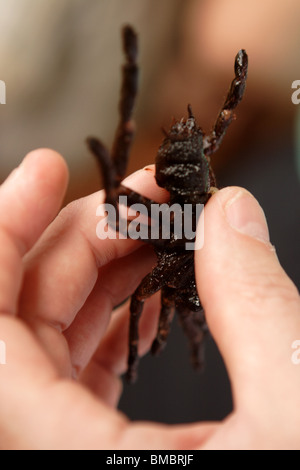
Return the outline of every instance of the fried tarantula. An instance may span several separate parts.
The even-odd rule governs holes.
[[[157,256],[157,266],[144,278],[131,297],[128,368],[126,377],[129,382],[133,382],[137,379],[139,333],[138,327],[145,300],[161,289],[161,308],[157,334],[150,351],[155,355],[161,352],[166,343],[174,313],[177,312],[180,322],[189,342],[192,364],[195,369],[201,369],[203,364],[203,342],[207,329],[204,312],[196,288],[194,268],[194,252],[186,249],[186,237],[179,239],[174,232],[174,220],[170,217],[170,238],[148,239],[143,240],[153,245]],[[216,188],[216,181],[210,162],[210,157],[218,148],[230,124],[235,116],[233,111],[243,97],[247,78],[248,58],[245,50],[240,50],[236,56],[234,65],[235,75],[225,101],[211,133],[207,136],[198,125],[194,116],[190,105],[188,105],[188,117],[172,124],[168,132],[164,131],[165,136],[156,156],[156,183],[170,193],[169,207],[176,202],[183,209],[185,204],[191,204],[193,229],[196,229],[196,205],[206,204]],[[126,60],[122,70],[122,84],[120,104],[120,119],[111,155],[103,144],[96,138],[87,139],[88,145],[100,164],[106,195],[106,204],[112,204],[118,212],[118,196],[127,196],[128,207],[135,203],[143,204],[149,211],[155,202],[123,186],[121,182],[125,175],[134,131],[132,116],[137,90],[138,75],[137,56],[137,36],[132,27],[126,25],[123,29],[123,44]],[[120,230],[119,225],[115,225],[116,231]]]

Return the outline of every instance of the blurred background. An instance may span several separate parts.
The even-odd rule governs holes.
[[[120,68],[123,61],[119,31],[124,23],[131,23],[139,33],[140,45],[139,63],[141,68],[140,89],[135,115],[137,129],[128,173],[153,162],[162,138],[161,127],[170,125],[172,117],[180,118],[186,115],[187,104],[191,103],[199,124],[206,132],[210,131],[233,78],[234,57],[239,49],[245,48],[249,56],[249,75],[245,97],[237,110],[237,120],[231,125],[220,149],[214,156],[213,164],[220,186],[237,185],[245,187],[253,193],[264,209],[269,223],[271,238],[283,267],[300,288],[300,230],[299,201],[300,107],[291,102],[292,82],[300,78],[300,4],[298,0],[250,0],[51,0],[0,0],[0,79],[6,83],[6,105],[0,105],[0,176],[2,182],[12,169],[19,164],[27,152],[38,147],[50,147],[60,152],[67,160],[70,170],[70,183],[65,203],[98,190],[101,185],[96,165],[86,148],[85,139],[88,135],[98,135],[110,148],[118,119],[118,104],[120,81]],[[207,341],[207,362],[204,374],[195,374],[189,363],[186,341],[175,319],[168,345],[160,359],[145,357],[141,362],[139,382],[133,386],[125,386],[120,408],[132,419],[147,419],[170,423],[224,418],[232,408],[230,388],[225,368],[212,338]]]

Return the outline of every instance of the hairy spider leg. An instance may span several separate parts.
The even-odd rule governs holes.
[[[105,146],[99,139],[92,137],[85,139],[90,150],[95,157],[98,164],[100,168],[103,179],[103,184],[106,195],[106,203],[116,205],[116,197],[114,189],[115,176],[115,172],[108,149]]]
[[[122,69],[122,75],[121,96],[119,104],[119,110],[120,118],[115,137],[112,150],[111,158],[107,149],[99,139],[93,137],[87,138],[87,143],[91,151],[94,155],[102,171],[104,188],[106,192],[106,203],[113,204],[118,211],[116,189],[120,187],[120,184],[125,175],[127,167],[130,147],[134,136],[134,124],[132,118],[132,114],[136,97],[138,84],[138,67],[136,62],[137,54],[137,36],[134,30],[129,26],[125,26],[122,31],[122,40],[126,61]]]
[[[170,330],[171,324],[174,316],[175,310],[174,293],[174,289],[164,286],[161,291],[161,303],[162,307],[160,313],[159,321],[158,325],[158,329],[156,337],[152,344],[151,351],[152,355],[156,355],[160,354],[165,347]]]
[[[181,303],[178,305],[176,305],[176,312],[179,317],[180,324],[188,340],[190,349],[191,362],[195,370],[202,370],[204,362],[204,339],[207,333],[207,327],[204,314],[204,310],[194,311],[191,310]]]
[[[141,300],[137,298],[138,294],[134,293],[131,298],[130,309],[130,315],[129,338],[128,366],[127,371],[125,376],[128,383],[134,383],[137,378],[137,372],[139,360],[138,352],[139,332],[139,320],[142,313],[145,299]]]
[[[115,187],[119,186],[125,175],[128,162],[130,149],[134,135],[134,123],[132,119],[132,115],[138,88],[138,80],[139,70],[136,62],[138,50],[137,40],[137,36],[134,30],[129,26],[125,26],[122,31],[123,35],[123,47],[126,59],[125,63],[122,70],[122,77],[121,96],[119,104],[120,121],[116,133],[112,151],[112,159],[115,170]]]
[[[126,380],[130,383],[135,383],[137,376],[137,372],[139,360],[138,352],[139,332],[139,321],[142,313],[145,300],[160,290],[164,284],[163,273],[163,267],[159,265],[154,268],[154,270],[145,277],[134,293],[131,298],[130,309],[129,343],[128,366],[126,374]]]
[[[161,247],[161,240],[151,239],[151,227],[150,218],[151,214],[152,206],[158,203],[122,185],[121,184],[117,191],[118,198],[120,196],[125,196],[127,199],[127,208],[135,204],[140,204],[144,206],[147,210],[149,218],[147,225],[143,224],[140,224],[140,230],[140,234],[147,233],[147,238],[143,238],[141,235],[141,240],[150,244],[157,247]],[[127,237],[129,225],[135,222],[127,219],[126,234],[120,230],[120,225],[117,220],[117,227],[116,229],[122,233]]]
[[[212,132],[210,135],[204,137],[203,143],[204,149],[204,154],[208,156],[214,153],[219,147],[230,123],[231,123],[235,116],[233,111],[242,99],[245,89],[248,70],[248,57],[246,51],[241,49],[236,56],[234,68],[235,70],[235,77],[232,82],[224,104],[221,111],[218,116]]]

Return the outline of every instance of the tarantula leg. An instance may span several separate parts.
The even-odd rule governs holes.
[[[245,89],[247,76],[248,72],[248,57],[246,51],[242,49],[237,53],[235,60],[234,68],[235,72],[235,77],[233,80],[225,102],[222,109],[233,109],[239,104],[243,97]]]
[[[235,116],[233,111],[242,99],[245,90],[248,68],[248,57],[245,50],[240,50],[236,56],[234,70],[235,68],[235,77],[232,82],[224,104],[221,111],[218,116],[211,135],[205,136],[203,141],[204,153],[208,156],[214,153],[219,147],[230,123],[231,123]]]
[[[207,327],[204,316],[204,311],[200,310],[196,312],[192,311],[187,308],[183,306],[177,307],[176,310],[179,316],[179,320],[185,334],[189,342],[191,361],[194,369],[199,370],[203,370],[204,358],[204,339],[207,332]]]
[[[134,124],[132,119],[132,115],[138,86],[138,67],[136,61],[138,48],[137,43],[137,36],[134,30],[129,26],[125,26],[123,29],[123,45],[126,61],[123,67],[123,75],[121,91],[121,97],[119,105],[120,119],[115,138],[112,151],[112,160],[115,171],[115,187],[118,187],[123,178],[124,178],[127,167],[130,147],[134,136]]]
[[[130,310],[130,320],[129,343],[128,368],[126,374],[126,380],[130,383],[135,383],[137,376],[137,370],[139,361],[138,352],[138,345],[139,335],[138,331],[139,321],[143,308],[144,300],[138,300],[135,294],[133,294],[131,299]]]
[[[162,307],[159,320],[157,336],[153,342],[151,349],[151,353],[154,355],[159,355],[164,348],[166,344],[174,314],[174,301],[172,298],[172,290],[168,288],[163,288],[162,290],[161,301]]]
[[[119,105],[120,119],[113,146],[111,158],[108,151],[98,138],[91,137],[87,139],[87,143],[91,151],[94,155],[102,171],[103,176],[104,188],[106,192],[106,202],[113,204],[117,209],[117,196],[114,189],[119,187],[122,179],[124,178],[127,166],[130,148],[134,133],[134,125],[132,119],[132,114],[137,92],[138,72],[138,67],[136,63],[137,51],[137,36],[134,30],[129,26],[123,28],[123,45],[126,61],[123,67],[123,76],[121,90],[121,97]]]
[[[145,277],[134,293],[131,298],[130,311],[129,341],[128,368],[126,374],[126,380],[130,383],[135,383],[137,376],[137,372],[139,360],[138,353],[139,331],[139,322],[143,309],[144,301],[162,288],[162,280],[161,276],[162,266],[159,265],[154,268],[154,270]]]
[[[103,179],[103,184],[106,194],[106,203],[113,204],[116,208],[116,195],[114,191],[115,172],[110,156],[109,152],[107,149],[99,139],[90,136],[87,140],[87,144],[90,150],[96,158],[96,160],[100,168]]]
[[[122,185],[121,184],[119,188],[117,191],[118,196],[126,196],[127,200],[129,206],[135,204],[142,204],[147,210],[150,216],[152,208],[152,205],[157,205],[158,203],[157,202],[146,197]]]
[[[141,204],[146,212],[142,211],[145,217],[142,216],[143,222],[138,218],[136,221],[133,214],[132,218],[123,220],[120,216],[114,221],[114,227],[118,233],[119,232],[126,237],[131,236],[130,231],[131,230],[140,235],[138,239],[150,244],[155,247],[160,248],[164,246],[166,241],[170,240],[162,240],[158,238],[152,238],[152,223],[151,214],[153,205],[157,205],[158,203],[124,186],[120,185],[120,187],[114,190],[116,204],[124,202],[119,199],[120,196],[125,196],[126,200],[124,201],[129,209],[132,205]],[[140,214],[137,209],[136,213]],[[119,211],[118,206],[117,209]]]

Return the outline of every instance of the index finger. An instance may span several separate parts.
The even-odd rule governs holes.
[[[68,328],[92,291],[101,272],[101,267],[106,265],[112,261],[123,258],[140,247],[140,243],[130,239],[112,239],[98,240],[96,230],[98,221],[96,211],[99,204],[104,201],[104,191],[89,196],[73,203],[66,207],[48,228],[34,249],[30,253],[26,262],[26,271],[23,290],[21,299],[22,315],[28,318],[39,318],[55,326],[60,330]],[[153,171],[148,171],[144,169],[137,172],[125,181],[126,185],[143,195],[159,201],[166,198],[166,192],[156,186]]]
[[[0,188],[0,283],[1,287],[0,298],[0,312],[15,313],[22,276],[22,257],[32,246],[36,241],[49,222],[56,214],[60,206],[65,192],[67,180],[67,167],[59,154],[49,149],[40,149],[29,153],[18,168],[14,170]]]

